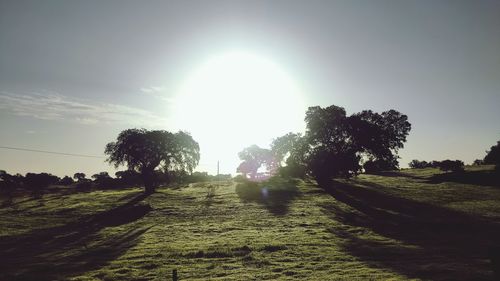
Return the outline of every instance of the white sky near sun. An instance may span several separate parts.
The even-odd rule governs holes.
[[[174,100],[173,124],[178,128],[189,131],[200,144],[201,151],[200,170],[208,170],[213,173],[216,162],[220,161],[221,173],[235,173],[235,168],[239,162],[237,153],[245,147],[256,144],[262,147],[268,147],[273,138],[280,136],[288,132],[303,132],[304,124],[303,119],[305,111],[305,104],[300,89],[295,81],[281,68],[270,60],[255,54],[236,50],[214,55],[198,66],[181,84]]]

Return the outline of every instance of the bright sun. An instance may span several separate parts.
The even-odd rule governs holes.
[[[214,56],[198,67],[184,82],[178,90],[175,101],[175,111],[173,117],[173,123],[178,128],[190,132],[200,144],[201,156],[199,170],[215,173],[217,160],[221,161],[221,173],[235,173],[239,161],[237,153],[247,146],[254,144],[264,147],[268,147],[272,139],[291,131],[296,132],[303,132],[304,122],[305,106],[295,82],[277,65],[271,61],[250,53],[240,52],[230,52],[222,55]]]

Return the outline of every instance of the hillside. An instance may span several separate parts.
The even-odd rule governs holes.
[[[25,197],[16,199],[13,205],[0,209],[0,280],[68,280],[171,280],[172,269],[177,269],[181,280],[370,280],[402,280],[413,279],[450,280],[493,280],[491,260],[492,247],[500,245],[500,180],[490,172],[491,167],[468,167],[465,176],[446,175],[434,169],[407,170],[376,175],[362,175],[353,180],[335,182],[327,189],[318,188],[313,182],[277,180],[260,185],[234,182],[202,183],[160,189],[145,199],[140,188],[73,193],[72,189],[45,195],[41,201]],[[207,196],[209,185],[216,185],[213,196]]]

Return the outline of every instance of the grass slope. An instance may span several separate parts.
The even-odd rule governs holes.
[[[42,201],[19,197],[11,206],[0,208],[0,280],[170,280],[172,269],[177,269],[181,280],[406,280],[494,280],[490,258],[492,246],[498,246],[500,215],[500,181],[487,170],[492,167],[469,168],[465,177],[443,174],[433,169],[412,170],[378,175],[362,175],[352,181],[337,181],[323,189],[310,182],[277,180],[262,185],[228,182],[220,183],[213,196],[207,196],[207,182],[176,188],[162,188],[145,199],[140,189],[131,189],[82,193],[64,192],[44,196]]]

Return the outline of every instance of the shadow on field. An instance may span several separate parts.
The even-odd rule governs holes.
[[[242,202],[246,203],[251,202],[255,202],[264,206],[271,214],[278,216],[286,215],[288,212],[289,205],[296,197],[300,196],[300,193],[296,181],[292,180],[278,178],[274,178],[264,182],[259,183],[250,181],[239,183],[236,187],[236,192]]]
[[[492,269],[498,270],[500,230],[500,225],[456,211],[385,194],[373,189],[380,187],[374,184],[363,182],[363,187],[337,182],[324,187],[326,191],[339,201],[345,203],[356,210],[349,211],[337,205],[323,205],[324,212],[345,225],[333,228],[329,231],[344,239],[344,248],[351,254],[378,268],[389,268],[409,277],[433,280],[494,280]],[[371,231],[386,238],[378,238],[366,230]],[[348,230],[345,226],[351,226]]]
[[[370,175],[375,175],[387,177],[403,177],[419,180],[425,179],[425,177],[412,175],[398,171],[380,171],[382,172],[378,172],[366,173]]]
[[[106,227],[122,225],[136,221],[149,213],[151,209],[150,205],[137,204],[149,195],[142,194],[120,206],[97,214],[84,217],[76,221],[57,227],[35,230],[26,234],[0,237],[0,280],[51,280],[66,279],[73,275],[95,269],[105,265],[110,261],[115,259],[137,244],[140,236],[150,228],[134,228],[130,230],[102,237],[99,232]]]
[[[457,183],[478,185],[487,186],[491,186],[500,187],[500,173],[493,170],[483,170],[479,171],[467,171],[459,173],[449,173],[437,174],[429,178],[428,181],[430,183],[455,182]]]

